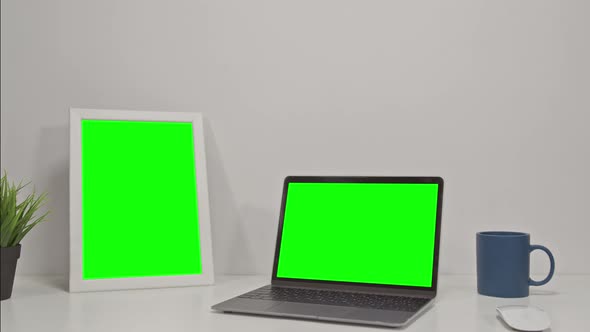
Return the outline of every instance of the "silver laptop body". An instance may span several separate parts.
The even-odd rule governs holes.
[[[407,325],[418,317],[433,304],[437,290],[437,278],[443,184],[442,177],[331,177],[290,176],[285,179],[271,284],[211,306],[214,311],[284,317],[394,327],[401,327]],[[420,269],[426,271],[431,271],[431,275],[416,274],[406,269],[397,273],[395,265],[391,270],[391,276],[384,276],[385,280],[395,280],[401,275],[414,276],[423,283],[419,285],[408,285],[408,282],[397,284],[393,282],[376,283],[363,280],[355,281],[345,280],[347,276],[315,279],[300,275],[296,268],[289,276],[279,268],[282,259],[287,261],[286,255],[283,259],[280,252],[282,244],[285,218],[289,198],[295,198],[306,193],[298,188],[312,185],[321,189],[326,183],[333,192],[341,187],[331,184],[345,184],[345,188],[355,188],[355,184],[369,184],[377,189],[381,185],[392,185],[393,189],[415,184],[414,188],[421,188],[425,185],[437,192],[423,203],[417,201],[414,206],[419,207],[423,204],[435,204],[432,214],[421,219],[431,223],[429,235],[420,237],[428,239],[432,236],[432,242],[424,241],[429,256],[425,261],[433,266]],[[306,236],[288,238],[298,248],[308,248]],[[386,253],[385,257],[401,255],[399,260],[391,261],[408,262],[405,250],[401,252]],[[415,236],[414,231],[412,235],[396,234],[400,239]],[[411,217],[407,220],[392,220],[386,222],[412,222]],[[301,259],[313,261],[313,257],[304,255]],[[290,216],[289,223],[296,223],[297,219]],[[409,197],[400,191],[400,195],[392,197]],[[316,203],[322,196],[312,197]],[[365,275],[373,277],[370,270]],[[381,266],[375,266],[375,271],[379,270]],[[390,198],[385,197],[382,201],[386,202]],[[295,208],[290,206],[292,215]],[[370,202],[366,197],[360,199]],[[337,237],[329,241],[338,241]],[[367,257],[373,253],[366,252]],[[374,277],[382,278],[383,274]],[[292,241],[300,241],[299,245]],[[282,247],[287,255],[286,247]],[[328,269],[324,273],[332,273]],[[382,199],[377,196],[376,201]]]

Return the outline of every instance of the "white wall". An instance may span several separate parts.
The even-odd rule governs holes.
[[[205,116],[216,272],[239,273],[270,273],[283,176],[293,174],[440,175],[446,179],[441,272],[474,273],[474,233],[479,230],[508,229],[532,232],[532,242],[548,245],[555,253],[558,273],[590,273],[590,265],[584,256],[590,251],[590,129],[590,2],[583,0],[474,0],[419,1],[413,0],[178,0],[158,1],[2,0],[1,59],[1,163],[13,179],[32,178],[38,189],[50,191],[51,220],[35,229],[25,241],[18,273],[66,273],[68,257],[67,125],[69,107],[188,111],[201,111]],[[534,272],[545,272],[547,263],[541,254],[534,254]]]

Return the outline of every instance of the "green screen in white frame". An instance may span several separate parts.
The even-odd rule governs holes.
[[[189,122],[95,120],[81,120],[82,183],[82,276],[84,280],[95,279],[193,275],[202,273],[199,237],[198,206],[193,125]]]

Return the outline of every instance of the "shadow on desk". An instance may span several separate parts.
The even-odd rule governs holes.
[[[30,299],[40,296],[44,296],[57,293],[55,291],[67,293],[68,292],[67,279],[61,276],[41,277],[43,276],[33,277],[24,277],[16,275],[12,300]]]
[[[506,328],[507,331],[516,331],[513,329],[500,318],[501,317],[497,315],[496,318],[500,323],[502,325]],[[541,331],[543,332],[550,332],[553,330],[550,328],[548,329]]]
[[[530,296],[536,296],[538,295],[543,296],[554,295],[558,295],[559,293],[560,292],[550,290],[532,289],[530,291]]]
[[[312,322],[320,324],[339,326],[354,326],[366,328],[370,328],[381,331],[387,330],[394,331],[402,331],[416,322],[413,322],[408,325],[401,327],[395,327],[395,328],[383,326],[372,325],[356,323],[350,323],[317,319],[309,319],[298,317],[285,317],[270,315],[263,315],[243,313],[231,312],[221,312],[212,310],[211,312],[215,315],[234,315],[248,317],[252,317],[256,319],[270,319],[286,321],[292,320]],[[426,310],[430,312],[430,309]]]
[[[68,292],[68,279],[64,277],[58,277],[54,278],[49,278],[40,280],[39,282],[53,289],[62,290],[66,292]]]

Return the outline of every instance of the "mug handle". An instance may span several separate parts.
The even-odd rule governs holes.
[[[529,255],[532,251],[533,251],[538,249],[543,251],[548,255],[550,262],[550,269],[549,273],[546,278],[540,281],[536,281],[532,279],[529,276],[529,285],[534,286],[540,286],[545,284],[549,282],[553,276],[555,267],[554,257],[553,256],[549,249],[541,245],[530,245]]]

